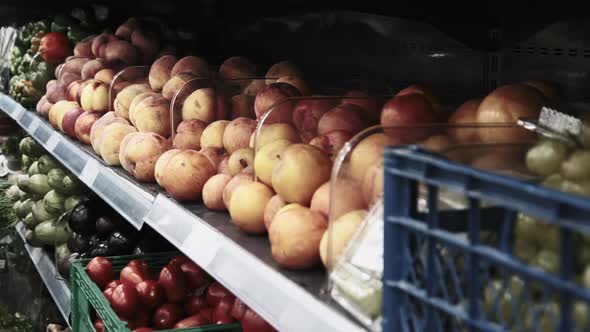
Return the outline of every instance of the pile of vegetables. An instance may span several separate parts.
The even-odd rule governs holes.
[[[11,64],[10,68],[11,78],[9,82],[9,95],[25,107],[29,108],[34,106],[45,93],[47,82],[55,77],[55,66],[63,61],[69,56],[73,54],[73,45],[95,32],[100,30],[99,22],[106,19],[87,10],[76,9],[69,15],[59,15],[51,19],[46,19],[34,22],[30,22],[19,28],[18,34],[11,52]]]

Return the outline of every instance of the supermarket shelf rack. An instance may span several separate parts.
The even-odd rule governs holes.
[[[15,227],[18,233],[22,239],[25,247],[33,263],[57,306],[65,321],[69,324],[69,318],[71,310],[71,300],[70,291],[67,282],[61,279],[56,277],[58,275],[56,267],[50,256],[41,248],[32,247],[26,243],[25,226],[19,222]]]
[[[137,182],[121,169],[107,166],[90,148],[68,138],[55,130],[37,113],[28,111],[7,95],[0,94],[0,109],[12,118],[58,160],[138,229],[145,223],[151,226],[215,278],[280,331],[365,331],[340,309],[327,302],[321,291],[326,273],[319,269],[312,271],[287,271],[277,266],[270,255],[270,247],[267,238],[245,235],[232,225],[228,214],[209,211],[201,204],[180,204],[170,198],[157,186]]]

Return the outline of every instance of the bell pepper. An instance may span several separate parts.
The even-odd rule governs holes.
[[[39,51],[41,55],[46,62],[50,64],[58,64],[64,61],[67,56],[72,54],[72,49],[69,41],[66,36],[60,33],[56,32],[50,32],[43,36],[40,44]]]

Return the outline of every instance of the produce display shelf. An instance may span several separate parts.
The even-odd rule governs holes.
[[[268,238],[243,234],[232,224],[228,213],[210,211],[201,204],[181,204],[172,199],[157,185],[139,183],[121,168],[108,166],[95,154],[91,147],[82,145],[55,130],[37,113],[28,111],[7,95],[0,94],[0,109],[11,117],[73,173],[138,229],[145,223],[151,226],[280,331],[365,331],[334,304],[330,303],[322,291],[326,278],[325,272],[321,269],[302,271],[289,271],[281,268],[272,260]]]
[[[32,247],[26,243],[25,227],[20,221],[15,227],[18,233],[22,239],[25,247],[33,263],[57,306],[65,321],[69,324],[69,318],[71,311],[71,299],[70,290],[67,282],[59,277],[54,262],[48,254],[41,248]]]

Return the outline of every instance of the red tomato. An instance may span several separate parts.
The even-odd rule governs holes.
[[[184,314],[181,306],[177,304],[173,303],[166,303],[157,308],[153,316],[152,320],[156,328],[161,329],[168,329],[174,326],[174,324],[180,320]]]
[[[129,285],[135,287],[141,282],[145,280],[149,280],[153,279],[150,267],[145,261],[139,260],[132,260],[128,265],[121,270],[120,277],[121,282]]]
[[[208,287],[207,292],[207,300],[208,304],[212,307],[214,307],[220,302],[222,298],[226,297],[230,297],[233,302],[234,295],[230,292],[223,286],[219,283],[220,282],[215,281]]]
[[[191,261],[186,261],[181,264],[180,267],[187,279],[191,288],[196,289],[200,288],[206,285],[208,281],[208,276],[206,272],[200,267],[195,263]]]
[[[109,303],[112,303],[112,297],[114,288],[109,288],[107,287],[103,292],[103,294]]]
[[[185,262],[190,260],[189,258],[183,255],[180,255],[175,257],[168,263],[171,264],[176,265],[180,265]]]
[[[209,321],[205,318],[199,315],[194,315],[186,318],[176,323],[173,328],[175,329],[179,329],[191,327],[196,327],[209,324]]]
[[[136,288],[140,301],[144,305],[149,309],[156,308],[164,302],[164,291],[160,284],[153,280],[146,280],[137,284]]]
[[[206,319],[208,322],[212,322],[213,320],[213,309],[208,307],[200,310],[199,315]]]
[[[212,322],[216,324],[225,324],[234,322],[235,320],[230,313],[233,307],[234,299],[230,297],[223,297],[217,305],[213,310],[212,317]]]
[[[70,43],[67,37],[61,33],[57,32],[51,32],[44,35],[41,39],[39,47],[39,51],[41,55],[46,62],[50,64],[58,64],[64,62],[64,61],[68,55],[72,54],[72,51]]]
[[[251,309],[247,309],[241,321],[242,332],[276,332],[276,330],[267,322],[263,319]]]
[[[139,327],[141,328],[136,328],[136,329],[132,331],[135,332],[152,332],[155,331],[151,328],[147,327]]]
[[[241,320],[244,315],[245,311],[249,308],[238,298],[237,297],[234,301],[230,314],[237,320]]]
[[[148,326],[150,322],[150,316],[147,312],[143,310],[139,310],[136,315],[134,319],[130,320],[128,320],[128,327],[131,329],[135,329],[139,327],[146,326]]]
[[[166,297],[169,302],[179,302],[183,300],[186,296],[188,292],[187,281],[179,266],[174,264],[169,264],[161,270],[158,281],[164,290]]]
[[[94,258],[87,264],[86,269],[88,275],[93,282],[97,284],[102,291],[108,283],[115,278],[114,272],[110,261],[104,257],[98,256]]]
[[[122,284],[113,289],[111,305],[116,313],[125,317],[131,318],[135,317],[137,310],[140,309],[140,303],[138,295],[136,290],[134,287],[124,284]]]
[[[108,283],[105,287],[105,289],[114,288],[121,284],[121,281],[119,280],[112,280],[112,281]]]
[[[93,324],[96,331],[97,332],[105,332],[104,322],[99,318],[97,318],[94,322],[94,324]]]
[[[201,310],[208,307],[208,305],[206,299],[202,296],[197,296],[193,295],[191,296],[185,300],[184,305],[185,312],[189,315],[194,315],[198,314]]]
[[[127,265],[128,267],[132,267],[136,268],[140,271],[145,275],[149,276],[149,279],[153,279],[151,268],[148,263],[143,260],[139,259],[135,259],[130,261]]]

